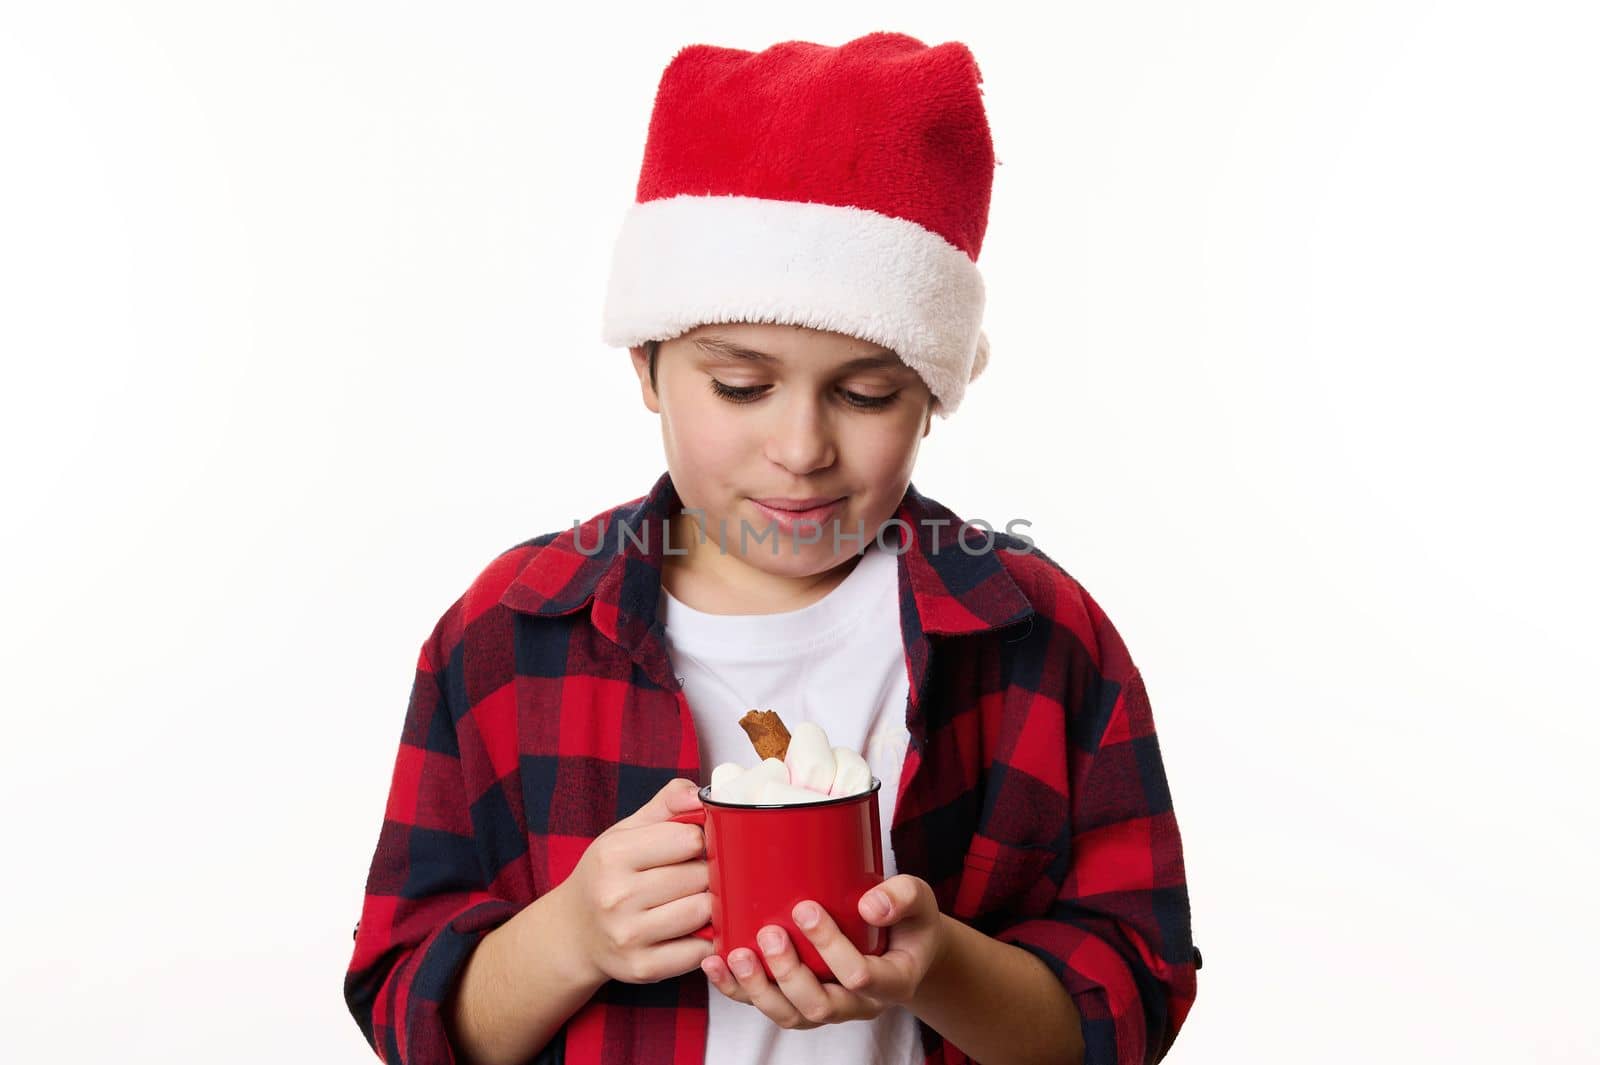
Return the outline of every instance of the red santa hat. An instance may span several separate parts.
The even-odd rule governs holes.
[[[958,41],[929,46],[902,33],[875,32],[835,47],[802,41],[782,42],[759,52],[697,44],[679,50],[660,78],[636,193],[615,243],[601,337],[610,346],[629,347],[672,338],[703,324],[742,321],[791,324],[843,333],[883,345],[919,374],[936,398],[935,411],[948,418],[989,359],[981,323],[985,293],[976,264],[986,227],[995,159],[979,85],[981,76],[972,53]]]

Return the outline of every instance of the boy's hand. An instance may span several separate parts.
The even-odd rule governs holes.
[[[863,895],[857,904],[862,917],[871,924],[890,928],[888,948],[882,956],[863,956],[819,905],[809,900],[797,904],[792,915],[840,982],[821,982],[803,962],[781,927],[764,927],[758,936],[776,982],[768,978],[753,950],[738,948],[728,956],[733,972],[716,956],[707,957],[701,966],[714,986],[728,998],[754,1005],[782,1028],[806,1029],[843,1021],[874,1018],[891,1004],[909,1004],[926,974],[944,952],[947,930],[930,884],[917,877],[901,873]],[[888,904],[887,911],[873,908],[880,895]]]
[[[702,828],[668,819],[701,806],[693,781],[676,777],[637,811],[592,840],[561,889],[569,894],[577,938],[598,982],[608,978],[630,983],[650,983],[692,971],[712,950],[711,942],[691,935],[709,921],[711,909]]]

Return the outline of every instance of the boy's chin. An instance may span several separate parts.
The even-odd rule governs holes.
[[[735,549],[729,552],[746,565],[773,576],[792,578],[802,578],[820,575],[852,560],[859,552],[850,541],[844,542],[838,552],[834,551],[830,542],[824,541],[819,543],[803,544],[796,548],[786,543],[780,543],[776,554],[768,543],[758,546],[753,545],[741,554]]]

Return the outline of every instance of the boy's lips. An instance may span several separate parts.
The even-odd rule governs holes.
[[[824,498],[805,500],[752,499],[751,501],[763,515],[785,532],[792,531],[798,522],[822,523],[830,519],[838,511],[844,500],[843,496],[830,500]]]
[[[752,500],[771,509],[790,511],[799,513],[819,508],[825,505],[843,498],[841,497],[809,497],[796,499],[773,497],[756,499]]]

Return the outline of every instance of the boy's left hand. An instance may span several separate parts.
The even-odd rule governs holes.
[[[946,927],[930,885],[920,878],[900,873],[864,894],[858,902],[859,913],[868,923],[890,929],[886,952],[879,956],[862,956],[818,903],[809,900],[798,903],[791,915],[839,980],[822,983],[801,960],[782,927],[768,925],[757,935],[776,983],[769,979],[754,951],[742,947],[731,952],[728,960],[734,971],[716,954],[705,959],[701,966],[713,986],[727,997],[756,1007],[782,1028],[807,1029],[843,1021],[874,1018],[891,1004],[908,1004],[946,945]],[[888,902],[887,911],[873,910],[880,897]]]

